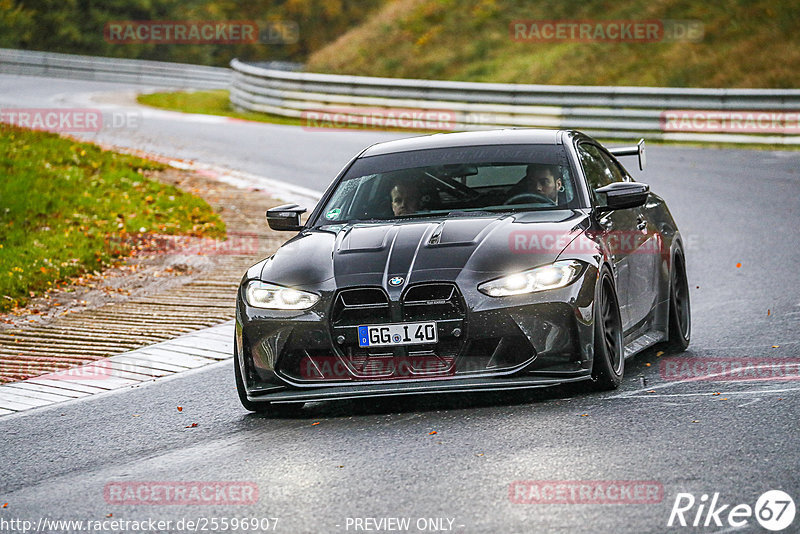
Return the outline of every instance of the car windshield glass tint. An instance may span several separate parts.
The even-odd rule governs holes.
[[[418,217],[457,216],[464,214],[481,214],[498,212],[563,209],[576,207],[574,180],[563,147],[559,145],[504,145],[422,150],[359,158],[339,182],[316,222],[316,226],[365,221],[397,220]]]

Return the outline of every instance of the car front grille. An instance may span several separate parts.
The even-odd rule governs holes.
[[[457,286],[452,283],[423,283],[407,287],[399,299],[392,301],[381,287],[342,288],[335,296],[331,311],[331,332],[334,343],[334,354],[315,351],[300,351],[283,360],[287,365],[281,370],[288,376],[300,381],[329,382],[429,378],[440,378],[501,370],[516,366],[533,356],[532,349],[524,335],[481,339],[468,342],[466,304]],[[434,344],[418,344],[398,346],[359,347],[357,326],[409,322],[437,322],[438,342]]]
[[[390,321],[390,309],[388,296],[381,288],[357,288],[343,290],[338,293],[335,300],[332,313],[332,325],[337,326],[355,326],[375,323],[379,324]]]
[[[402,321],[409,322],[437,321],[448,319],[463,319],[465,315],[464,305],[455,285],[449,284],[422,284],[408,288],[402,300]]]
[[[456,357],[463,346],[463,336],[465,317],[465,306],[462,297],[453,283],[427,283],[411,286],[406,289],[399,301],[391,301],[383,288],[353,288],[341,290],[336,296],[332,311],[332,329],[338,355],[342,357],[354,379],[373,379],[445,376],[454,372]],[[439,341],[435,344],[408,345],[396,347],[360,347],[356,333],[357,326],[409,322],[433,322],[437,322]],[[345,342],[337,342],[341,335]]]

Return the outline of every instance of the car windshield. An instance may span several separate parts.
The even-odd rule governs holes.
[[[504,145],[500,146],[477,146],[411,151],[358,158],[339,182],[317,219],[315,226],[355,222],[501,212],[562,209],[576,207],[574,181],[563,145]]]

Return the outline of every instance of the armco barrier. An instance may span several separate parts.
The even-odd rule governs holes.
[[[537,127],[579,129],[600,137],[611,138],[639,138],[686,141],[782,144],[800,144],[800,90],[768,89],[718,89],[526,85],[383,78],[292,72],[262,68],[232,60],[231,65],[234,72],[230,96],[232,104],[239,109],[269,113],[290,117],[326,116],[349,117],[357,122],[386,110],[440,110],[454,116],[453,129],[465,130],[504,127]],[[441,129],[441,121],[433,121],[430,128]]]
[[[137,85],[159,86],[177,88],[216,89],[226,89],[230,86],[231,73],[230,69],[176,63],[73,55],[56,53],[6,49],[0,49],[0,73],[7,74],[36,75],[53,77],[116,82]]]
[[[49,76],[163,87],[207,89],[230,87],[231,104],[240,109],[301,118],[313,113],[349,117],[357,122],[364,122],[384,110],[440,111],[448,116],[446,129],[465,130],[505,127],[536,127],[578,129],[602,138],[628,139],[641,137],[658,140],[800,145],[800,89],[716,89],[629,87],[561,86],[464,82],[366,77],[308,73],[260,67],[233,60],[230,69],[164,62],[82,56],[46,52],[0,49],[0,73]],[[442,130],[441,114],[427,113],[433,118],[428,127]]]

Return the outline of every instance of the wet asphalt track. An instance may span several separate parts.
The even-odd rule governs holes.
[[[276,532],[367,532],[375,523],[356,523],[356,518],[410,518],[409,532],[418,532],[418,519],[445,518],[440,524],[457,532],[733,532],[722,513],[722,527],[666,527],[677,493],[719,494],[719,504],[752,504],[770,488],[788,492],[800,506],[799,444],[800,381],[675,382],[660,377],[659,357],[652,350],[628,362],[622,389],[611,393],[585,393],[576,387],[509,393],[318,403],[307,406],[299,417],[274,419],[245,413],[236,399],[230,362],[131,389],[0,418],[0,507],[0,532],[20,532],[1,522],[17,519],[130,520],[172,520],[167,530],[179,532],[176,521],[219,518],[279,518]],[[779,358],[800,363],[800,290],[796,266],[800,261],[800,153],[649,146],[648,171],[634,174],[667,200],[688,245],[687,255],[693,314],[692,342],[685,356],[700,358]],[[144,114],[138,128],[106,131],[91,139],[229,167],[321,190],[350,156],[366,144],[400,135],[372,132],[317,132],[294,127],[226,121],[180,120],[168,115]],[[256,483],[260,498],[252,505],[123,505],[106,502],[103,489],[109,482],[240,481]],[[654,504],[517,504],[509,499],[509,485],[518,480],[652,481],[663,486],[663,499]],[[72,105],[80,92],[120,89],[112,84],[0,76],[0,106]],[[752,517],[741,532],[765,532]],[[799,516],[784,532],[800,532]],[[697,505],[685,517],[693,521]]]

